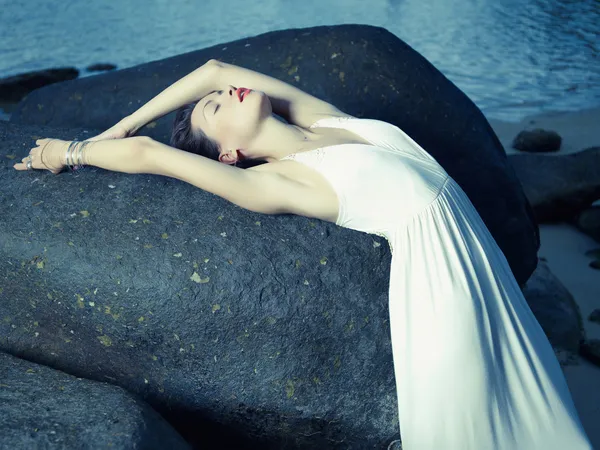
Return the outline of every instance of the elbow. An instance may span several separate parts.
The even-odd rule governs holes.
[[[223,67],[223,65],[219,60],[215,59],[209,59],[204,65],[204,66],[209,67]]]
[[[153,139],[147,136],[136,136],[127,138],[131,143],[132,148],[136,155],[141,156],[141,154],[145,153],[147,149],[157,142],[153,140]]]
[[[130,141],[131,156],[136,162],[135,167],[140,169],[130,173],[148,173],[148,162],[152,147],[157,143],[152,138],[145,136],[135,136],[126,139]]]

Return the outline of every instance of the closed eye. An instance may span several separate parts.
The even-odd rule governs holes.
[[[216,113],[219,109],[220,108],[220,104],[217,104],[214,111],[214,114],[216,114]]]

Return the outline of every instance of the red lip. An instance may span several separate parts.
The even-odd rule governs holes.
[[[238,88],[236,91],[237,96],[240,102],[243,102],[243,98],[241,96],[242,93],[244,93],[244,98],[251,90],[252,89],[242,88]]]

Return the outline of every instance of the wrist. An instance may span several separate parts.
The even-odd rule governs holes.
[[[68,167],[73,170],[88,165],[85,155],[87,146],[93,142],[91,141],[81,141],[77,140],[67,141],[57,140],[55,149],[53,150],[58,158],[59,164],[63,167]]]
[[[67,165],[66,156],[67,150],[73,141],[68,141],[56,140],[56,141],[52,143],[55,147],[58,154],[59,161],[61,166],[63,166],[63,167]]]
[[[126,129],[128,133],[128,137],[136,133],[142,125],[136,122],[135,118],[131,115],[129,115],[120,120],[118,124],[119,125]]]

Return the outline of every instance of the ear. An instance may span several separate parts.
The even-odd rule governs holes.
[[[220,153],[218,158],[220,162],[231,165],[237,163],[238,159],[237,154],[238,149],[234,150],[236,151],[225,151]]]

